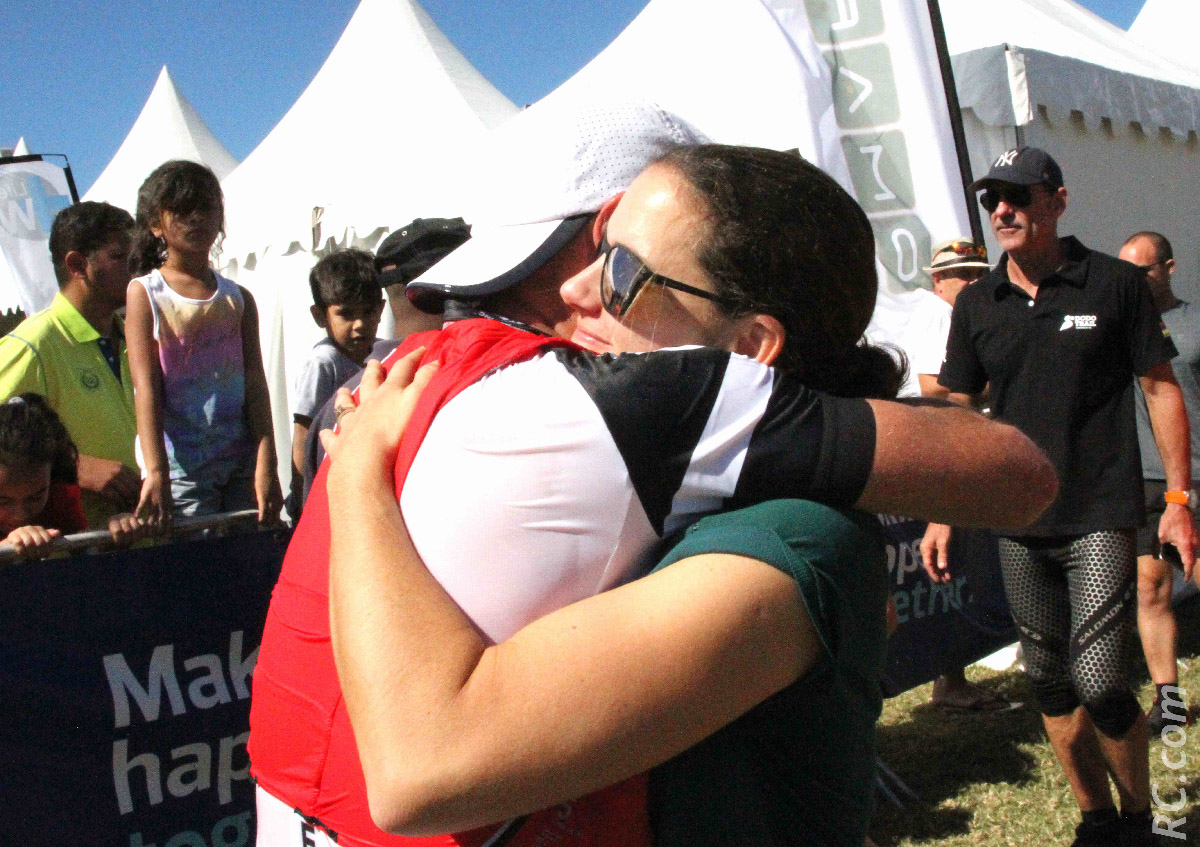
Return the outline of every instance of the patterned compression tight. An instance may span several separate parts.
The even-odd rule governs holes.
[[[1051,717],[1068,715],[1082,703],[1097,728],[1110,738],[1122,738],[1140,715],[1140,708],[1127,682],[1128,648],[1134,624],[1135,596],[1135,532],[1131,530],[1095,532],[1087,535],[1046,538],[999,538],[1000,560],[1006,594],[1020,637],[1028,677],[1041,713]]]

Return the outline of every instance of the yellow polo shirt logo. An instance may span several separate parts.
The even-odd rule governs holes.
[[[84,388],[90,391],[94,391],[100,388],[101,384],[101,380],[97,372],[91,369],[81,369],[80,374],[80,382]]]

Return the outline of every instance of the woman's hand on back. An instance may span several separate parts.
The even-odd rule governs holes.
[[[322,430],[320,437],[331,462],[328,485],[349,484],[365,478],[367,474],[392,474],[401,438],[421,393],[436,372],[437,362],[417,367],[426,349],[419,348],[394,363],[387,373],[378,361],[368,361],[360,387],[357,405],[349,390],[339,389],[335,402],[340,430]]]

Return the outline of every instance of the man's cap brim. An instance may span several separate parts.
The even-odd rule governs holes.
[[[591,212],[561,220],[517,225],[474,228],[470,239],[407,286],[406,293],[412,303],[424,311],[439,312],[445,299],[476,300],[502,292],[522,281],[540,268],[570,242],[593,217]]]
[[[1045,183],[1047,180],[1031,176],[1029,177],[1023,177],[1014,174],[1014,178],[1000,178],[988,176],[975,181],[968,186],[968,190],[972,192],[983,190],[993,184],[1000,185],[1017,185],[1030,186]]]

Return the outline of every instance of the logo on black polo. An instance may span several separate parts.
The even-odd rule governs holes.
[[[1082,330],[1097,328],[1097,316],[1093,315],[1065,315],[1063,322],[1058,331],[1064,331],[1072,328]]]
[[[86,389],[90,391],[94,391],[100,387],[101,383],[100,377],[95,370],[88,368],[80,369],[79,376],[81,385]]]

